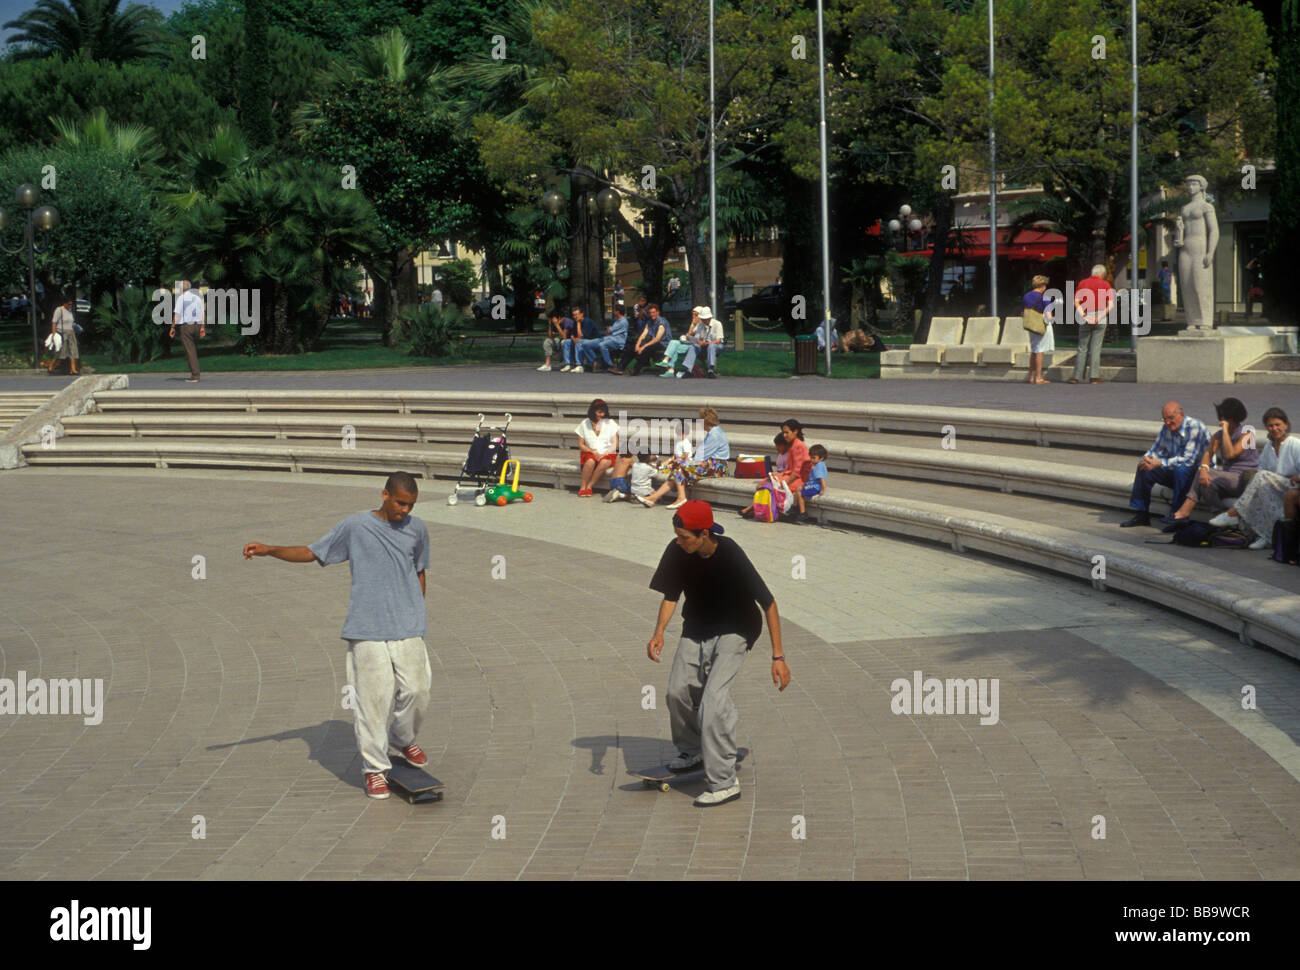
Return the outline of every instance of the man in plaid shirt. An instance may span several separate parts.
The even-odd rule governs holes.
[[[1124,528],[1150,524],[1149,506],[1152,487],[1156,484],[1166,485],[1173,490],[1170,514],[1182,504],[1195,477],[1201,455],[1207,450],[1209,440],[1205,425],[1196,419],[1186,416],[1178,402],[1167,402],[1162,411],[1163,428],[1159,434],[1153,447],[1146,452],[1138,465],[1129,506],[1137,512],[1120,526]],[[1172,520],[1168,515],[1163,521],[1167,524]]]

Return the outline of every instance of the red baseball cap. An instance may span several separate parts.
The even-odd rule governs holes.
[[[682,527],[691,531],[698,531],[707,529],[714,534],[723,534],[724,530],[722,526],[715,524],[711,507],[709,503],[698,500],[693,500],[687,502],[678,509],[677,514],[682,523]]]

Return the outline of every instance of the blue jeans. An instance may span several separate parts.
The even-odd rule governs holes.
[[[606,337],[583,340],[580,347],[580,357],[583,363],[588,364],[594,363],[598,351],[607,367],[613,367],[609,350],[622,348],[624,342],[622,338],[614,338]]]
[[[1130,502],[1130,508],[1144,513],[1149,511],[1151,493],[1153,485],[1158,484],[1170,487],[1174,493],[1171,503],[1171,512],[1182,505],[1195,478],[1197,470],[1196,465],[1187,465],[1175,466],[1163,465],[1157,468],[1144,471],[1140,469],[1136,472]]]
[[[704,347],[707,355],[708,370],[712,371],[716,369],[717,354],[721,349],[721,344],[711,343]],[[694,366],[697,354],[700,348],[696,345],[691,345],[687,351],[682,367],[689,373]]]

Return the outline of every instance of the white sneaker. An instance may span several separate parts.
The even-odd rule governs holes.
[[[1262,536],[1258,536],[1248,547],[1249,550],[1262,550],[1270,547],[1272,543],[1270,538]]]
[[[537,368],[537,371],[542,372],[550,372],[553,368],[547,364],[543,364]]]
[[[644,507],[649,508],[655,508],[654,504],[647,498],[643,496],[635,496],[636,500],[641,503]]]
[[[581,364],[572,368],[571,371],[573,373],[584,373],[584,368]]]
[[[567,364],[560,368],[560,373],[568,372],[572,370],[571,366]]]
[[[684,753],[680,753],[678,757],[667,763],[666,767],[673,771],[678,772],[690,770],[702,764],[703,760],[701,754],[692,755]]]
[[[741,788],[739,782],[735,781],[730,787],[717,791],[705,791],[694,802],[695,807],[713,807],[741,798]]]
[[[659,377],[664,378],[672,378],[677,376],[673,370],[669,369],[659,375]]]
[[[609,503],[623,499],[627,496],[622,492],[617,489],[611,489],[606,495],[604,502]]]
[[[1222,527],[1235,525],[1239,517],[1228,514],[1226,511],[1213,517],[1209,520],[1209,524],[1216,527]]]

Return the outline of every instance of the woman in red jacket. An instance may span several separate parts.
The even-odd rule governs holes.
[[[777,476],[786,483],[794,495],[798,495],[809,479],[813,465],[804,437],[802,425],[795,418],[784,421],[781,427],[783,436],[788,445],[786,457],[786,471]]]

